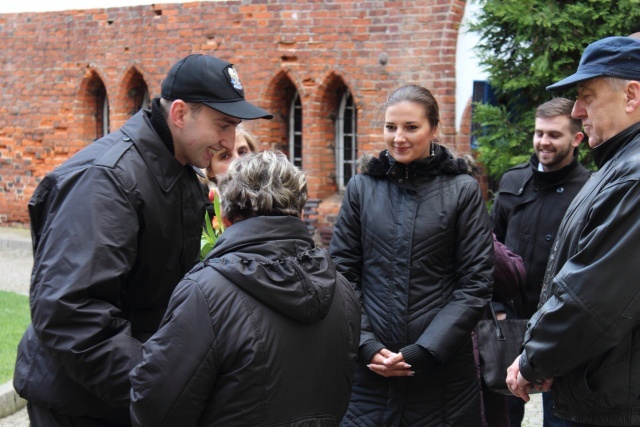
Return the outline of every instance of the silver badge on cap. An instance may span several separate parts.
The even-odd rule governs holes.
[[[238,75],[234,67],[232,66],[228,68],[227,69],[230,79],[232,86],[237,90],[243,90],[243,88]]]

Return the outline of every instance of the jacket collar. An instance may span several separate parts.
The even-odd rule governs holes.
[[[592,150],[592,154],[595,162],[599,169],[612,158],[615,154],[632,141],[633,141],[640,131],[640,122],[627,128],[608,140],[599,145]]]
[[[424,159],[417,160],[408,164],[399,163],[389,154],[388,150],[382,150],[377,158],[369,156],[362,159],[361,168],[363,174],[378,177],[386,177],[392,182],[399,184],[406,184],[413,181],[418,178],[446,174],[468,174],[472,175],[477,171],[474,165],[463,158],[455,158],[445,147],[432,143],[433,155]]]
[[[532,170],[534,182],[544,185],[556,185],[560,183],[574,171],[579,165],[577,155],[573,158],[572,162],[558,170],[546,172],[538,170],[539,160],[535,154],[532,154],[530,161],[530,166]]]
[[[184,166],[178,162],[163,141],[151,123],[151,112],[148,110],[141,110],[124,124],[121,130],[133,143],[149,168],[152,172],[155,179],[159,186],[165,191],[169,191],[180,179],[184,173],[195,173],[192,166],[188,165]]]
[[[240,221],[225,229],[213,250],[208,257],[218,257],[227,253],[247,250],[254,251],[256,246],[264,250],[266,241],[273,241],[292,240],[292,236],[297,240],[303,242],[311,247],[314,246],[313,240],[306,227],[305,223],[296,217],[288,216],[275,216],[271,217],[259,216]],[[295,255],[295,247],[294,250],[288,255]]]
[[[162,140],[171,153],[171,154],[175,156],[175,151],[172,134],[162,111],[162,107],[160,104],[160,98],[154,98],[152,102],[152,106],[150,118],[151,124]]]

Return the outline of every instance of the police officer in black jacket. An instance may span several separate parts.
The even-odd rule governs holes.
[[[241,83],[232,64],[211,56],[191,55],[174,64],[162,86],[161,99],[154,99],[151,110],[141,110],[120,129],[92,143],[45,177],[29,202],[34,259],[30,296],[32,322],[19,345],[14,380],[15,389],[27,401],[31,426],[129,426],[129,372],[142,358],[142,343],[157,330],[173,290],[181,278],[197,261],[204,210],[204,201],[196,170],[208,165],[214,150],[233,148],[236,126],[244,119],[271,118],[267,112],[245,101]]]

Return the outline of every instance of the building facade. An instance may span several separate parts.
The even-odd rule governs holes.
[[[159,95],[161,82],[172,64],[190,53],[210,54],[234,63],[244,86],[247,99],[274,114],[274,119],[245,122],[247,127],[259,137],[261,149],[274,148],[282,150],[308,175],[310,197],[318,202],[316,208],[309,210],[318,229],[331,227],[340,204],[346,182],[356,171],[356,160],[365,152],[375,154],[383,148],[381,107],[389,93],[404,83],[417,83],[431,89],[441,106],[440,141],[460,152],[469,152],[469,119],[456,131],[456,45],[466,2],[462,0],[254,0],[201,2],[50,12],[0,14],[0,41],[3,53],[0,68],[0,225],[28,224],[27,202],[43,175],[91,142],[121,125],[152,98]]]

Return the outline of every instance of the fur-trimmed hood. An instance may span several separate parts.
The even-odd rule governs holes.
[[[377,158],[369,154],[364,154],[359,161],[359,166],[362,174],[380,177],[385,176],[392,178],[398,176],[406,177],[407,180],[411,180],[411,178],[421,176],[429,176],[445,174],[451,175],[460,174],[468,174],[475,177],[479,174],[479,169],[474,159],[469,154],[462,157],[456,157],[446,148],[438,144],[432,143],[433,155],[424,159],[418,160],[405,165],[396,161],[389,153],[387,149],[380,152]]]

